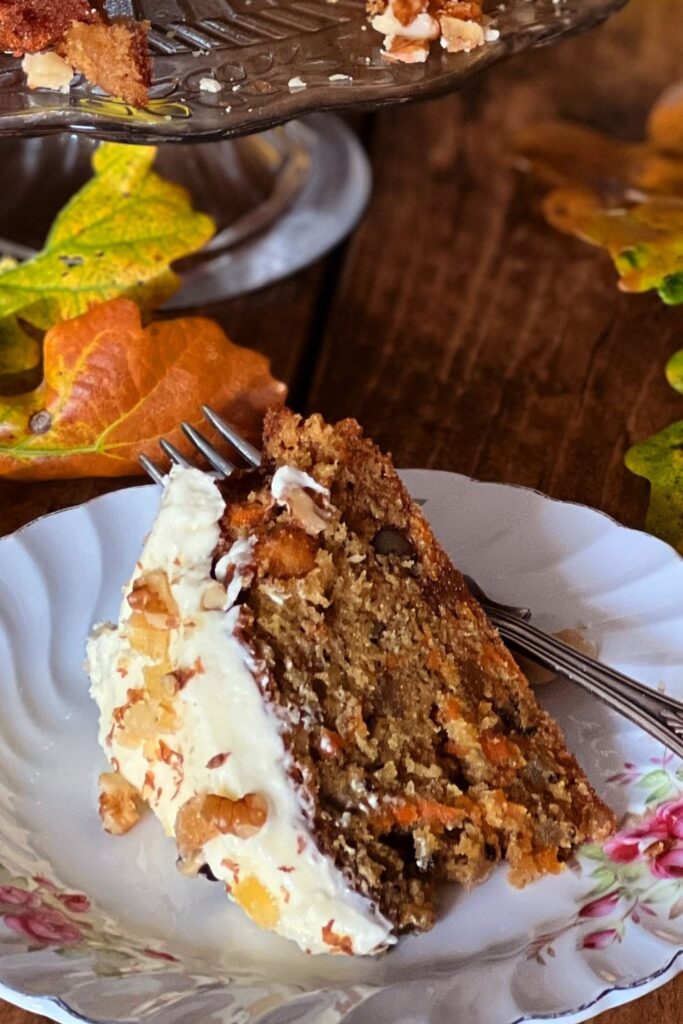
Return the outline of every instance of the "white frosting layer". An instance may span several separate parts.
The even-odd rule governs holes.
[[[316,535],[324,530],[328,518],[325,509],[317,505],[308,491],[312,491],[322,496],[325,502],[329,502],[329,491],[308,474],[296,468],[286,465],[277,469],[271,481],[271,493],[277,503],[287,507],[308,533]]]
[[[216,575],[228,583],[224,602],[210,571],[225,503],[212,479],[198,470],[173,468],[155,523],[143,551],[134,579],[154,569],[166,572],[181,622],[169,630],[169,660],[173,668],[195,671],[173,699],[177,722],[171,731],[161,737],[169,753],[160,761],[155,744],[125,746],[113,712],[127,703],[130,690],[145,687],[144,669],[154,664],[150,658],[133,650],[124,632],[132,611],[127,599],[134,581],[125,591],[118,628],[102,626],[88,643],[91,691],[100,708],[100,743],[124,777],[145,795],[169,836],[175,833],[176,814],[186,801],[198,794],[210,793],[234,799],[258,792],[267,802],[267,820],[256,834],[245,839],[221,833],[204,844],[203,857],[216,877],[228,884],[239,901],[245,879],[253,879],[267,892],[269,927],[316,954],[336,949],[335,938],[348,936],[354,954],[374,953],[393,941],[390,924],[370,901],[352,891],[332,861],[318,850],[304,801],[289,779],[290,758],[285,749],[278,717],[264,699],[257,681],[259,670],[250,652],[234,634],[241,610],[233,603],[251,575],[252,541],[240,541],[218,562]],[[306,488],[321,493],[325,490],[311,478],[290,468],[276,472],[272,491],[277,500],[305,507]]]

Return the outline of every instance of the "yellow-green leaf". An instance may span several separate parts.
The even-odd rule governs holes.
[[[626,466],[634,473],[650,481],[650,501],[646,522],[647,528],[656,535],[667,541],[683,553],[683,419],[629,449],[625,457]],[[666,368],[667,379],[675,389],[683,394],[683,349],[672,357]]]
[[[683,420],[675,423],[648,439],[632,447],[626,454],[625,460],[628,468],[633,472],[648,479],[651,487],[650,502],[646,522],[647,528],[656,535],[667,541],[683,553]]]
[[[0,322],[0,377],[21,373],[25,371],[34,369],[40,361],[40,347],[37,341],[25,331],[15,317],[9,317]]]
[[[633,472],[649,480],[651,489],[646,525],[650,531],[673,545],[683,554],[683,419],[664,429],[646,440],[637,444],[627,451],[625,458],[626,466]],[[669,361],[666,368],[667,379],[673,388],[683,394],[683,350],[679,350]]]
[[[675,354],[669,361],[666,368],[666,375],[669,382],[674,389],[683,394],[683,349]]]
[[[520,167],[529,171],[549,189],[542,206],[546,218],[555,228],[608,250],[618,271],[620,288],[631,293],[655,289],[666,304],[683,304],[683,84],[667,90],[652,108],[648,119],[646,140],[640,143],[623,142],[600,134],[588,128],[561,121],[535,123],[519,132],[513,144],[514,158]]]
[[[59,213],[41,252],[32,259],[5,270],[0,276],[0,319],[14,315],[44,331],[59,322],[79,315],[94,304],[122,295],[134,299],[147,310],[161,303],[176,290],[178,281],[169,264],[199,248],[214,234],[212,219],[193,210],[188,194],[182,187],[165,180],[152,170],[155,148],[108,143],[97,148],[93,159],[94,175]]]

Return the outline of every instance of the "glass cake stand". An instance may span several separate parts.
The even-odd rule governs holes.
[[[149,105],[139,111],[77,80],[68,94],[27,89],[18,59],[0,54],[0,162],[4,189],[0,201],[0,251],[23,257],[41,245],[53,214],[87,175],[93,139],[159,145],[159,170],[189,187],[196,207],[214,215],[219,231],[210,244],[184,268],[186,284],[175,305],[203,304],[261,287],[317,259],[349,232],[361,214],[370,189],[370,169],[360,144],[342,122],[322,111],[361,109],[446,93],[506,56],[587,29],[617,11],[627,0],[504,0],[489,11],[500,38],[468,54],[449,54],[436,47],[426,64],[411,65],[389,62],[381,56],[381,37],[368,26],[362,0],[106,0],[110,14],[150,19],[154,72]],[[174,143],[200,144],[179,150]],[[35,210],[37,193],[43,205]]]
[[[213,217],[217,233],[199,253],[174,265],[182,275],[183,289],[164,307],[177,309],[205,305],[257,289],[308,265],[342,240],[361,215],[370,191],[371,177],[367,158],[352,132],[334,115],[312,114],[289,124],[257,134],[187,147],[160,145],[155,167],[166,177],[187,187],[195,206]],[[0,253],[25,260],[41,247],[56,213],[91,174],[91,157],[98,140],[69,132],[30,138],[0,139],[2,186],[0,193]]]

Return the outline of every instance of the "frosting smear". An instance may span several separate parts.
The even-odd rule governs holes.
[[[255,922],[295,941],[307,952],[377,953],[392,942],[391,925],[371,900],[353,891],[331,859],[318,850],[305,793],[293,783],[280,720],[259,685],[264,669],[241,637],[239,593],[251,581],[253,545],[249,539],[237,541],[213,567],[225,503],[213,478],[197,470],[174,467],[165,488],[160,510],[124,596],[118,624],[98,626],[87,646],[92,693],[100,709],[100,741],[114,769],[154,811],[167,834],[177,840],[180,869],[192,875],[205,865]],[[313,503],[306,492],[316,481],[284,466],[273,489],[273,499],[299,508],[314,532],[324,521],[325,488],[315,485],[323,507]]]

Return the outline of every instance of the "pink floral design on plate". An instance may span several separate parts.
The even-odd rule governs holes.
[[[40,899],[36,893],[25,890],[12,885],[4,885],[0,887],[0,904],[9,904],[13,906],[23,906],[35,909],[40,906]]]
[[[57,897],[67,910],[76,913],[86,913],[90,908],[90,900],[84,894],[67,893],[65,894],[59,894]]]
[[[544,955],[555,957],[554,941],[575,929],[579,946],[586,951],[602,951],[623,940],[628,924],[646,927],[648,920],[674,920],[683,914],[683,766],[673,768],[673,757],[668,752],[643,769],[631,763],[609,781],[622,785],[639,786],[646,792],[646,812],[639,820],[632,819],[601,846],[587,845],[579,852],[582,865],[593,863],[590,875],[595,884],[570,920],[554,931],[540,934],[528,945],[527,956],[545,965]],[[38,874],[30,880],[12,877],[0,865],[0,919],[9,930],[26,941],[29,949],[52,948],[58,951],[83,949],[82,955],[94,954],[96,972],[125,974],[149,968],[149,960],[157,961],[159,969],[179,961],[166,951],[133,944],[97,929],[89,919],[91,904],[86,894],[61,890],[51,879]]]
[[[95,973],[103,973],[109,976],[149,969],[150,960],[158,961],[158,970],[165,964],[177,964],[177,959],[164,951],[144,947],[123,939],[91,921],[89,916],[92,909],[90,899],[85,894],[61,890],[51,879],[39,874],[30,879],[10,876],[8,871],[0,865],[0,920],[10,932],[26,941],[29,950],[51,948],[64,955],[93,955]]]
[[[623,940],[628,924],[647,928],[648,921],[672,921],[683,915],[683,766],[676,766],[674,756],[666,751],[662,757],[654,758],[644,769],[627,762],[623,770],[608,781],[621,785],[636,786],[645,791],[646,813],[638,820],[630,821],[601,846],[587,844],[581,852],[582,857],[595,865],[590,876],[596,883],[572,920],[554,931],[537,936],[528,947],[527,955],[544,965],[544,954],[555,956],[553,944],[559,937],[576,928],[578,945],[583,949],[600,951]]]
[[[83,937],[82,932],[59,911],[51,909],[37,909],[18,914],[5,915],[4,920],[5,925],[15,932],[39,943],[61,946],[80,942]]]
[[[603,848],[609,859],[618,864],[628,864],[645,859],[654,875],[659,878],[683,878],[683,799],[665,802],[657,807],[654,816],[647,818],[638,826],[620,831],[605,843]]]

